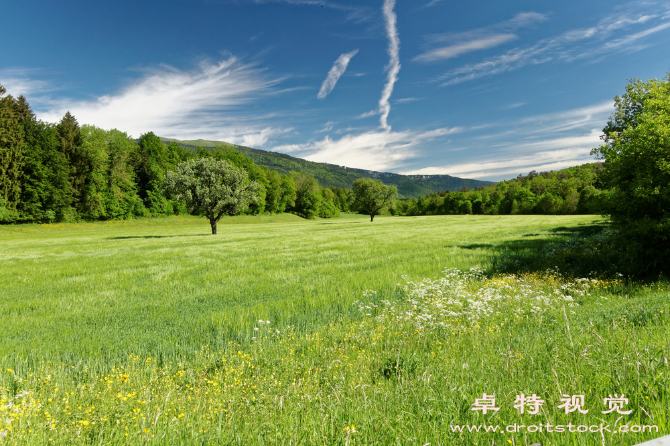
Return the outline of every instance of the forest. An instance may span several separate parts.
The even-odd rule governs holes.
[[[538,173],[533,171],[526,175],[520,175],[514,179],[475,189],[462,188],[455,192],[448,191],[435,193],[416,199],[405,199],[398,201],[392,212],[398,215],[456,215],[460,214],[499,215],[532,214],[561,215],[584,214],[598,214],[604,210],[603,204],[607,199],[608,193],[601,184],[599,177],[604,167],[603,163],[591,163],[556,171]]]
[[[226,160],[236,167],[245,169],[250,180],[261,184],[260,199],[242,213],[253,214],[291,212],[307,218],[339,216],[340,210],[347,210],[345,190],[319,187],[317,179],[295,171],[284,175],[259,165],[232,148],[218,147],[211,150],[200,148],[189,150],[175,143],[165,144],[152,132],[144,133],[137,141],[117,129],[107,131],[90,125],[80,125],[69,111],[57,124],[47,123],[37,119],[25,97],[14,98],[0,89],[0,223],[41,223],[108,220],[177,215],[186,213],[184,204],[171,199],[162,186],[166,173],[175,169],[176,165],[190,159],[205,157]]]
[[[149,131],[135,140],[120,130],[105,130],[89,125],[80,125],[75,117],[68,112],[58,123],[48,123],[37,119],[25,97],[14,98],[1,89],[0,101],[0,223],[41,223],[108,220],[177,215],[187,213],[184,204],[172,199],[163,186],[166,173],[174,170],[177,164],[192,159],[206,157],[225,160],[247,172],[249,179],[262,185],[260,200],[241,213],[253,215],[288,212],[307,218],[327,218],[340,216],[340,212],[353,211],[350,189],[341,187],[324,187],[315,177],[304,172],[288,171],[280,173],[264,165],[260,165],[231,146],[201,147],[185,145],[175,141],[166,141]],[[397,201],[389,210],[392,215],[481,214],[585,214],[598,213],[607,194],[600,186],[598,176],[603,164],[595,163],[554,172],[532,173],[511,180],[472,189],[463,186],[459,190],[434,193],[416,199],[406,198]]]

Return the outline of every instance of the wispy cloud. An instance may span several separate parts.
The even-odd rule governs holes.
[[[342,165],[348,167],[384,171],[402,166],[404,161],[416,156],[418,147],[425,142],[446,135],[461,132],[462,128],[441,128],[436,130],[426,131],[403,131],[399,132],[387,131],[370,131],[359,134],[348,134],[337,140],[326,137],[324,139],[303,144],[274,146],[271,150],[290,154],[312,161]]]
[[[290,131],[286,127],[268,124],[273,120],[271,116],[256,116],[243,112],[244,106],[272,93],[272,87],[279,83],[282,79],[270,78],[260,69],[252,65],[243,64],[233,57],[217,62],[202,61],[195,70],[184,71],[164,65],[145,71],[144,75],[119,92],[102,96],[90,101],[77,101],[61,99],[38,103],[36,108],[39,118],[53,122],[58,121],[68,109],[82,123],[91,124],[104,128],[118,128],[136,137],[151,130],[162,136],[189,139],[194,138],[223,139],[229,142],[258,146],[267,143],[272,137]]]
[[[332,131],[336,122],[332,121],[329,121],[325,123],[321,129],[316,131],[315,133],[326,133]]]
[[[568,148],[553,150],[541,150],[528,155],[509,158],[502,160],[498,158],[483,159],[475,162],[425,168],[411,171],[403,172],[404,174],[421,175],[451,175],[465,178],[496,179],[506,176],[528,173],[533,170],[542,171],[557,170],[595,161],[590,154],[590,149],[599,140],[598,135],[588,134],[573,138],[575,146],[570,146],[570,141],[562,140],[558,141],[546,140],[547,145],[554,146],[568,144]],[[587,145],[590,147],[578,147],[581,145]]]
[[[348,53],[341,54],[332,67],[323,83],[317,96],[320,99],[325,99],[326,96],[331,93],[339,79],[345,72],[350,61],[358,52],[359,50],[357,49]]]
[[[347,14],[347,20],[355,22],[364,22],[370,19],[373,15],[371,8],[367,7],[347,5],[326,0],[248,0],[257,4],[280,3],[295,5],[309,5],[317,7],[322,7],[336,10],[344,12]]]
[[[478,39],[454,44],[446,47],[437,48],[424,53],[414,58],[415,61],[424,62],[430,62],[440,60],[450,59],[469,52],[486,49],[498,46],[502,44],[518,38],[515,34],[495,34],[488,36],[482,37]]]
[[[8,68],[0,70],[0,84],[6,89],[8,93],[16,97],[23,95],[24,96],[50,91],[54,88],[47,82],[42,80],[34,79],[34,76],[39,72],[36,70],[17,68]]]
[[[506,110],[515,109],[520,107],[526,104],[525,102],[518,102],[520,103],[516,103],[510,104],[506,106],[501,107],[500,110]]]
[[[424,4],[424,8],[432,7],[433,6],[443,0],[431,0],[430,2],[425,5]]]
[[[379,109],[374,109],[367,112],[361,114],[356,117],[358,119],[362,119],[378,115],[380,113]]]
[[[407,98],[403,98],[395,100],[395,102],[399,104],[402,103],[407,103],[419,101],[424,99],[426,98],[420,97],[409,97]]]
[[[502,127],[506,130],[468,138],[468,147],[450,147],[451,151],[467,150],[470,155],[467,162],[456,163],[403,171],[406,174],[444,174],[462,177],[499,180],[513,174],[526,173],[532,170],[542,171],[559,169],[595,161],[590,154],[591,149],[600,145],[601,130],[614,109],[612,100],[579,108],[529,117],[511,121],[504,121],[471,128],[464,131],[472,131],[484,127],[490,128]],[[492,150],[496,155],[491,155]]]
[[[598,55],[627,50],[644,38],[670,28],[670,22],[658,23],[661,18],[659,13],[670,8],[659,2],[635,2],[630,4],[627,10],[607,16],[593,27],[571,30],[552,38],[544,39],[531,46],[513,48],[505,53],[474,64],[468,64],[450,71],[436,79],[446,86],[514,70],[529,65],[543,64],[554,61],[569,61],[592,58]],[[649,26],[645,29],[621,36],[625,32],[635,26]],[[655,11],[650,13],[640,12],[646,8]]]
[[[595,104],[570,110],[538,115],[521,119],[517,121],[516,125],[525,128],[524,133],[531,134],[544,134],[567,131],[577,129],[583,129],[597,127],[602,128],[613,111],[614,107],[613,101],[605,101],[600,103]]]
[[[399,51],[400,42],[397,29],[397,17],[394,11],[395,0],[384,0],[383,13],[385,21],[385,26],[389,43],[388,45],[389,63],[386,68],[388,72],[387,82],[383,90],[379,103],[380,121],[381,127],[388,131],[392,128],[388,125],[387,121],[391,108],[389,100],[393,91],[394,85],[398,78],[398,74],[400,70]]]
[[[518,14],[510,20],[503,21],[488,27],[463,32],[433,35],[427,37],[428,42],[433,45],[445,42],[450,44],[432,49],[415,57],[413,61],[424,62],[431,62],[453,58],[474,51],[482,50],[498,46],[518,38],[514,31],[546,20],[546,15],[534,12],[527,12]]]

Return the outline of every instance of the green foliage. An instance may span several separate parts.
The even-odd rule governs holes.
[[[334,195],[333,201],[336,206],[343,212],[348,212],[350,204],[351,198],[349,189],[337,188],[331,188],[335,196]]]
[[[12,208],[11,204],[4,199],[0,197],[0,223],[11,223],[17,221],[19,216],[17,210]]]
[[[128,218],[136,214],[135,209],[142,204],[136,189],[134,172],[130,163],[133,155],[137,150],[137,144],[124,132],[115,129],[108,132],[106,136],[106,149],[108,158],[107,193],[105,200],[106,213],[108,218],[115,219]]]
[[[89,220],[98,220],[103,219],[107,216],[105,203],[108,193],[107,171],[109,162],[106,141],[107,135],[105,131],[91,126],[84,126],[81,130],[81,140],[80,155],[82,164],[86,168],[80,173],[83,177],[83,182],[78,200],[78,212],[85,218]]]
[[[340,210],[335,201],[335,194],[331,189],[327,188],[320,188],[321,198],[321,203],[319,209],[319,217],[324,218],[331,218],[340,216]]]
[[[468,200],[466,201],[461,201],[459,205],[459,212],[462,214],[471,214],[473,213],[473,209],[472,202]]]
[[[503,214],[543,214],[547,215],[568,214],[597,214],[608,194],[600,188],[599,178],[604,167],[599,162],[570,168],[554,172],[531,172],[526,176],[521,175],[517,178],[476,189],[463,188],[457,192],[446,191],[429,195],[416,200],[407,199],[400,203],[394,213],[398,215],[454,215],[467,213],[496,215]]]
[[[615,98],[615,110],[604,130],[605,144],[593,152],[605,160],[606,169],[603,175],[603,182],[612,189],[603,212],[612,217],[612,226],[618,231],[621,248],[625,249],[627,261],[631,269],[648,276],[668,271],[667,260],[670,256],[670,170],[670,73],[665,81],[651,80],[645,83],[635,79],[628,83],[624,96]]]
[[[370,179],[359,179],[354,182],[352,193],[352,208],[371,217],[371,223],[374,219],[374,216],[378,215],[393,206],[394,201],[398,193],[396,186],[386,186],[380,180]]]
[[[60,149],[59,135],[56,126],[38,120],[32,115],[23,121],[26,132],[26,155],[23,173],[21,199],[18,208],[21,214],[21,222],[39,222],[50,223],[56,221],[63,220],[67,210],[71,208],[72,199],[69,178],[69,167],[66,157]]]
[[[250,204],[259,200],[258,193],[263,187],[255,181],[249,181],[245,170],[234,166],[227,161],[205,157],[180,163],[174,172],[168,172],[164,185],[164,190],[176,200],[184,202],[190,213],[207,217],[212,228],[212,234],[217,234],[217,223],[224,215],[233,216],[246,209]]]
[[[4,96],[6,90],[0,84],[0,199],[4,200],[0,208],[5,210],[0,212],[0,223],[14,221],[19,217],[16,208],[20,196],[21,186],[20,182],[24,159],[25,135],[22,119],[22,102],[14,99],[11,95]]]
[[[81,198],[83,186],[86,178],[86,171],[85,160],[82,159],[81,146],[81,129],[78,122],[72,114],[68,111],[64,116],[56,127],[60,144],[59,149],[66,159],[68,167],[68,177],[70,202],[73,207],[78,207]],[[64,213],[74,215],[74,210],[68,210]]]
[[[318,216],[323,198],[320,192],[318,181],[314,178],[304,174],[295,172],[290,172],[294,181],[296,189],[296,193],[295,204],[292,209],[296,213],[304,218],[311,219]]]
[[[0,111],[3,117],[0,123],[0,135],[4,145],[0,153],[0,195],[2,199],[0,223],[23,222],[38,222],[47,223],[84,220],[89,221],[183,214],[188,212],[186,204],[165,196],[163,186],[166,175],[182,162],[203,157],[227,161],[246,172],[249,179],[263,186],[257,190],[257,197],[243,212],[248,214],[280,213],[295,206],[296,190],[293,179],[257,165],[249,158],[227,145],[210,150],[194,147],[187,148],[174,142],[165,143],[151,132],[142,135],[137,143],[119,130],[108,131],[91,126],[81,126],[69,111],[56,126],[37,120],[25,98],[4,97],[0,95]],[[321,214],[336,215],[338,204],[334,200]]]

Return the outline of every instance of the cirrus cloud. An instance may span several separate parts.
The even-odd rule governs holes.
[[[358,52],[359,50],[357,49],[348,53],[341,54],[332,67],[323,83],[317,96],[320,99],[325,99],[326,96],[331,93],[339,79],[345,72],[350,61]]]
[[[73,100],[61,98],[41,104],[42,112],[37,108],[39,118],[53,122],[57,121],[69,110],[80,122],[104,128],[118,128],[136,137],[151,130],[162,136],[183,139],[201,138],[210,139],[222,139],[232,143],[260,146],[266,143],[274,136],[289,132],[289,128],[270,124],[273,115],[252,115],[244,110],[245,105],[275,93],[271,89],[282,79],[268,77],[262,70],[252,65],[242,63],[233,56],[217,62],[203,61],[194,70],[186,71],[165,65],[145,70],[144,75],[118,92],[101,96],[92,100]]]

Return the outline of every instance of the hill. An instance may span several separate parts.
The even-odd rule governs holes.
[[[205,148],[226,147],[234,149],[254,160],[256,164],[265,166],[282,174],[287,174],[291,171],[301,172],[316,178],[322,187],[334,187],[351,189],[354,181],[360,178],[373,178],[381,180],[384,184],[397,186],[400,198],[415,198],[446,190],[456,191],[464,186],[468,188],[483,187],[494,183],[486,181],[467,179],[445,175],[408,175],[351,168],[330,164],[313,162],[280,153],[261,150],[227,143],[219,141],[197,140],[180,140],[165,138],[160,138],[165,142],[173,142],[190,149]]]

